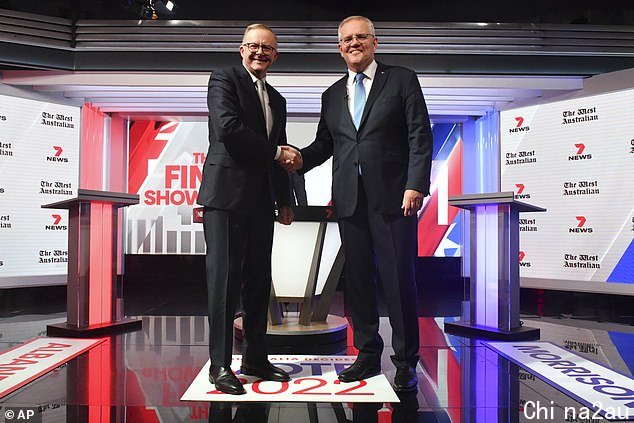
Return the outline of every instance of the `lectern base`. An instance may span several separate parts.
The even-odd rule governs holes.
[[[66,323],[50,325],[47,325],[47,336],[55,336],[77,338],[87,338],[107,336],[134,331],[142,329],[142,320],[125,318],[119,321],[96,325],[92,325],[84,328],[79,328]]]
[[[321,354],[338,352],[345,348],[347,337],[347,331],[348,323],[346,319],[342,317],[331,315],[328,316],[325,322],[311,322],[310,326],[299,325],[299,315],[294,313],[282,318],[282,325],[268,325],[266,338],[268,347],[289,347],[295,353],[299,353],[303,350],[314,353]],[[234,320],[235,337],[240,340],[243,340],[242,329],[242,317]],[[275,348],[273,350],[280,351],[280,348]]]
[[[536,340],[540,338],[540,330],[537,328],[524,327],[524,326],[514,329],[510,331],[506,331],[490,327],[458,322],[444,323],[444,332],[455,335],[489,339],[507,341]]]

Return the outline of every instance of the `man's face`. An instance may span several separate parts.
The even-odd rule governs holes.
[[[374,59],[374,54],[378,45],[377,39],[373,36],[369,36],[365,40],[361,40],[354,35],[366,36],[372,32],[369,24],[362,20],[353,20],[344,24],[340,30],[340,40],[351,40],[349,43],[340,41],[338,47],[341,55],[344,59],[349,69],[356,72],[362,72]]]
[[[265,29],[258,28],[250,31],[246,34],[243,40],[243,44],[240,48],[240,52],[243,60],[243,64],[258,78],[264,78],[269,67],[274,63],[278,56],[277,45],[274,34]],[[268,54],[260,47],[255,52],[251,52],[249,48],[245,45],[250,43],[257,44],[261,46],[266,46],[276,48]]]

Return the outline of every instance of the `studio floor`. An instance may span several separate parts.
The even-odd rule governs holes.
[[[399,396],[399,402],[387,403],[315,402],[183,402],[180,398],[208,359],[208,326],[205,316],[138,316],[143,322],[143,330],[113,337],[0,399],[2,409],[28,407],[37,411],[31,422],[227,422],[231,421],[258,422],[453,422],[594,421],[581,419],[567,420],[563,409],[583,409],[582,405],[486,347],[480,341],[448,335],[443,331],[444,322],[455,318],[420,317],[420,359],[418,369],[419,386],[416,392]],[[524,325],[541,329],[541,340],[554,343],[630,377],[634,371],[634,326],[569,319],[535,318],[523,315]],[[46,335],[46,325],[65,321],[65,312],[44,315],[26,314],[0,318],[0,353],[25,341]],[[386,346],[382,364],[385,376],[390,383],[396,371],[390,361],[391,346],[389,321],[382,316],[380,330]],[[346,342],[313,348],[319,354],[338,355],[354,355],[350,331]],[[292,347],[287,345],[274,348],[276,354],[310,354],[312,347]],[[546,418],[537,419],[533,412],[537,403],[548,407]],[[237,354],[241,344],[236,342]]]

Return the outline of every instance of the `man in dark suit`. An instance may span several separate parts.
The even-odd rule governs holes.
[[[268,26],[255,24],[246,28],[240,49],[242,66],[214,71],[209,81],[208,94],[209,124],[209,147],[204,166],[202,181],[197,202],[204,206],[203,226],[207,248],[206,263],[210,331],[209,348],[211,363],[209,379],[220,391],[231,394],[242,394],[246,391],[231,370],[233,338],[233,321],[240,293],[242,298],[244,339],[241,373],[276,381],[288,381],[290,375],[268,362],[265,338],[267,323],[267,314],[271,285],[271,254],[276,205],[278,209],[278,221],[289,225],[294,217],[290,208],[289,180],[286,171],[274,161],[293,162],[292,151],[281,147],[286,144],[286,100],[272,87],[265,82],[266,72],[278,56],[276,36]]]
[[[417,383],[416,369],[419,344],[415,261],[417,253],[417,213],[425,196],[429,193],[432,152],[432,134],[427,110],[416,75],[413,71],[376,62],[373,57],[378,45],[372,21],[364,17],[354,16],[344,19],[339,27],[339,50],[348,67],[348,73],[322,94],[322,110],[315,141],[301,151],[304,173],[333,156],[333,175],[332,190],[334,211],[338,217],[345,255],[346,297],[352,320],[355,347],[360,351],[356,362],[338,375],[343,382],[360,380],[380,373],[383,342],[378,333],[378,314],[375,263],[383,286],[392,330],[393,361],[397,369],[393,387],[398,391],[415,390]]]

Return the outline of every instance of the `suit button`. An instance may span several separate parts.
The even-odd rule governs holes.
[[[354,163],[353,161],[353,166],[358,167],[358,163],[356,160]]]

